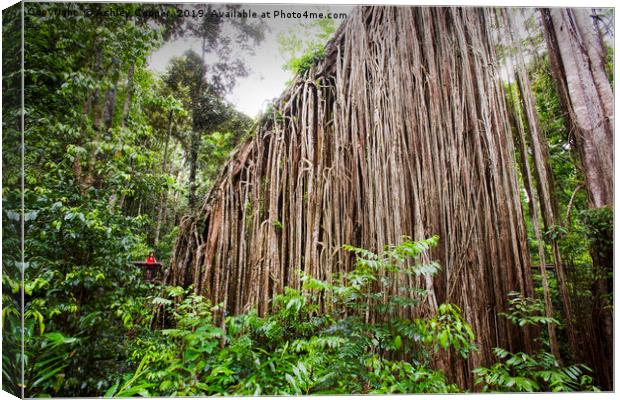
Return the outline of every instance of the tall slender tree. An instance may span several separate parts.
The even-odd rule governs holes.
[[[230,113],[230,106],[221,98],[221,93],[214,90],[207,81],[206,74],[207,69],[201,57],[196,53],[190,50],[183,56],[172,60],[166,75],[165,80],[170,90],[174,91],[187,92],[185,108],[191,113],[191,131],[189,135],[188,163],[189,167],[189,181],[188,202],[190,207],[194,205],[196,197],[198,158],[203,136],[213,132],[218,125],[226,121]]]

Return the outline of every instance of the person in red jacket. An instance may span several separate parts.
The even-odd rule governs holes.
[[[154,253],[152,250],[147,257],[146,259],[146,263],[149,264],[153,264],[157,263],[157,260],[155,258]]]

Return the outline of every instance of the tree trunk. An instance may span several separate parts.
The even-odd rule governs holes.
[[[130,108],[134,90],[134,83],[135,63],[135,59],[130,65],[128,70],[127,79],[127,93],[123,104],[123,108],[121,116],[121,127],[125,127]]]
[[[131,105],[132,97],[133,99],[134,85],[135,59],[130,65],[128,69],[127,78],[127,92],[124,100],[123,105],[122,113],[120,119],[120,125],[123,129],[126,125],[127,119]],[[118,140],[117,148],[115,152],[115,157],[120,157],[122,150],[124,142],[124,135],[121,129]],[[108,202],[111,207],[115,205],[118,198],[118,190],[115,189],[110,197]],[[122,209],[122,203],[121,206]]]
[[[613,93],[605,71],[602,56],[602,44],[593,36],[594,27],[585,9],[565,9],[556,8],[542,11],[545,35],[553,62],[554,75],[560,96],[565,97],[563,104],[566,108],[576,130],[576,143],[585,175],[591,205],[595,208],[606,206],[613,207],[613,136],[614,124]]]
[[[590,208],[598,209],[607,206],[613,208],[613,139],[614,123],[613,94],[604,67],[603,46],[586,9],[541,9],[543,29],[548,48],[552,73],[561,104],[569,117],[569,124],[574,130],[576,148],[585,177]],[[591,251],[595,281],[592,288],[593,294],[592,326],[596,329],[587,338],[597,344],[596,350],[586,355],[591,361],[600,385],[607,390],[612,390],[613,366],[613,317],[611,309],[612,287],[609,282],[613,272],[613,251],[608,244],[614,239],[610,231],[604,237],[593,238]]]
[[[168,192],[167,187],[166,190],[161,193],[158,211],[157,221],[154,241],[154,245],[157,246],[159,240],[162,222],[165,209]],[[170,138],[172,133],[173,121],[173,111],[172,109],[169,111],[168,126],[165,144],[163,156],[162,167],[161,171],[165,174],[168,174],[167,167],[168,151]]]
[[[114,117],[114,112],[116,104],[116,93],[117,91],[116,86],[116,82],[113,87],[109,88],[106,92],[105,97],[105,102],[103,116],[103,125],[104,133],[107,134],[110,129],[111,129]]]
[[[196,128],[191,133],[189,155],[189,176],[188,183],[189,187],[188,194],[188,205],[191,209],[195,205],[196,201],[196,189],[197,185],[196,181],[198,153],[200,144],[200,134]]]

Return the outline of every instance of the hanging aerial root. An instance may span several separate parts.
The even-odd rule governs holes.
[[[498,76],[486,9],[460,8],[363,7],[352,13],[326,48],[325,57],[302,76],[296,78],[261,123],[254,136],[239,147],[224,168],[200,209],[183,220],[166,279],[167,284],[191,286],[215,303],[222,303],[229,313],[240,313],[254,307],[262,314],[270,309],[269,299],[285,287],[300,288],[299,270],[321,280],[351,270],[353,258],[341,248],[344,243],[376,251],[408,234],[416,241],[438,233],[442,240],[432,256],[440,261],[444,271],[433,279],[412,279],[399,283],[402,288],[424,287],[431,294],[425,307],[410,310],[410,317],[433,313],[437,303],[448,302],[459,304],[476,334],[479,350],[464,363],[449,355],[442,362],[457,383],[471,387],[471,367],[492,362],[491,349],[498,346],[512,350],[523,348],[523,337],[496,313],[504,311],[506,294],[511,291],[533,294],[518,185],[514,168],[512,135],[502,86]]]

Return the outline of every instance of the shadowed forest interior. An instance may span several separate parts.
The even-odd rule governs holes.
[[[301,17],[300,22],[274,35],[278,19],[242,16],[245,5],[32,3],[3,10],[3,390],[18,396],[168,396],[613,391],[613,259],[614,9],[365,6],[322,10],[332,18]],[[253,117],[241,112],[230,94],[254,73],[270,74],[243,54],[259,54],[266,41],[277,47],[290,78],[283,92]],[[152,68],[157,50],[184,40],[199,46],[169,58],[163,73]]]

